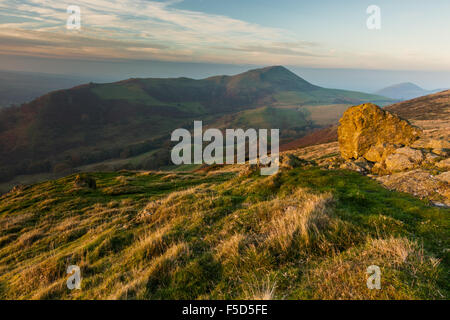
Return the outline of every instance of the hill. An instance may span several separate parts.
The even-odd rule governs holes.
[[[51,91],[69,88],[86,82],[87,79],[73,76],[66,76],[49,74],[26,72],[0,71],[0,108],[12,105],[19,105],[30,101]]]
[[[406,119],[415,120],[450,120],[450,90],[440,92],[398,103],[385,107],[385,109],[395,113]]]
[[[380,90],[375,93],[376,94],[394,99],[402,100],[406,100],[416,98],[422,96],[428,95],[443,90],[426,90],[420,87],[415,84],[409,82],[401,83],[384,88]]]
[[[7,181],[18,175],[45,172],[68,172],[74,168],[93,163],[100,163],[108,159],[127,158],[153,151],[158,151],[141,161],[138,167],[151,169],[168,163],[169,134],[176,128],[191,128],[194,120],[202,120],[210,126],[215,126],[214,122],[231,123],[222,117],[234,114],[233,120],[250,126],[257,125],[249,114],[255,112],[265,119],[258,124],[272,128],[287,122],[288,126],[282,128],[282,137],[294,138],[303,135],[311,128],[315,128],[314,119],[305,119],[305,111],[283,111],[278,108],[298,108],[306,105],[313,106],[323,104],[350,104],[368,101],[387,103],[390,99],[362,93],[322,88],[311,84],[283,67],[279,66],[253,70],[234,76],[221,76],[198,80],[185,78],[165,79],[133,79],[105,84],[90,83],[69,89],[52,92],[19,107],[8,108],[0,112],[0,181]],[[265,107],[272,107],[269,112],[252,111]],[[301,125],[293,123],[293,119],[301,119]]]

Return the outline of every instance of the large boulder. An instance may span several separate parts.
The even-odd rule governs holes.
[[[375,162],[382,161],[398,146],[404,145],[408,146],[418,139],[422,132],[420,128],[413,126],[408,122],[389,112],[382,109],[374,104],[368,103],[357,106],[349,107],[340,120],[340,125],[338,129],[338,138],[340,151],[343,158],[348,159],[356,159],[363,157],[370,161]]]

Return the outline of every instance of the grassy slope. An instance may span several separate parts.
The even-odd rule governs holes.
[[[391,99],[380,96],[358,92],[334,89],[321,88],[309,92],[287,91],[282,91],[275,94],[274,97],[277,105],[312,105],[335,104],[351,104],[355,105],[361,103],[370,102],[382,105],[392,102]]]
[[[282,132],[291,128],[296,128],[298,130],[312,124],[310,117],[310,112],[307,110],[302,108],[290,109],[271,107],[262,107],[254,109],[247,110],[220,118],[212,123],[210,126],[223,129],[230,128],[256,128],[254,129],[280,128]]]
[[[32,186],[3,196],[0,201],[0,298],[60,298],[67,299],[112,298],[186,299],[195,298],[272,298],[295,299],[322,298],[374,299],[389,298],[449,298],[449,210],[430,207],[425,203],[408,195],[386,190],[369,178],[348,171],[327,171],[314,168],[285,170],[273,177],[263,177],[252,171],[236,176],[231,173],[92,173],[98,184],[97,190],[74,188],[74,176]],[[66,267],[72,263],[82,268],[82,289],[71,292],[65,287]],[[365,269],[372,264],[380,265],[382,273],[382,290],[367,290]]]
[[[174,107],[183,112],[187,112],[195,114],[205,114],[206,110],[202,104],[197,101],[169,102],[164,102],[160,101],[144,91],[142,87],[135,83],[119,84],[121,83],[112,83],[108,84],[104,84],[98,85],[92,89],[92,92],[96,94],[100,98],[104,100],[121,100],[128,103],[141,103],[149,106],[154,105],[170,107]]]

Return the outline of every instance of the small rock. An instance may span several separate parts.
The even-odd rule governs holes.
[[[437,154],[437,155],[445,157],[449,157],[450,155],[450,149],[444,148],[435,148],[437,149],[433,149],[433,153]]]
[[[296,156],[292,154],[288,154],[288,155],[282,157],[281,161],[282,165],[290,168],[294,168],[307,166],[315,164],[314,163],[314,162],[303,159]]]
[[[450,171],[448,171],[443,173],[442,173],[436,176],[436,180],[437,179],[441,181],[446,182],[450,184]]]
[[[423,153],[420,150],[411,148],[409,147],[404,147],[396,150],[395,153],[400,154],[406,155],[410,161],[414,162],[415,163],[420,163],[422,160],[423,162],[424,157]]]
[[[367,161],[363,158],[353,161],[348,161],[340,165],[340,168],[354,171],[362,173],[366,173],[370,171],[372,167],[372,164]]]
[[[385,161],[386,157],[395,152],[395,151],[398,147],[398,146],[388,143],[382,143],[370,147],[368,151],[365,153],[364,158],[372,162],[381,162]]]
[[[439,168],[445,169],[449,169],[450,167],[450,158],[448,158],[446,159],[441,161],[435,164]]]
[[[432,204],[437,207],[444,207],[442,208],[448,207],[444,204],[439,202],[433,202]]]
[[[370,171],[372,169],[373,165],[374,164],[370,162],[365,159],[366,158],[361,157],[354,161],[355,164],[366,171]]]
[[[428,163],[432,163],[436,162],[436,161],[439,157],[439,156],[433,153],[426,153],[425,157],[425,161]]]
[[[85,188],[96,189],[96,180],[91,177],[86,175],[82,175],[78,174],[75,179],[75,186],[81,188]]]
[[[402,154],[393,154],[389,156],[388,156],[385,162],[386,167],[386,171],[387,170],[391,172],[402,171],[410,169],[413,169],[415,165],[406,155]]]
[[[423,153],[419,150],[408,147],[404,147],[396,150],[395,153],[388,156],[385,161],[386,169],[391,172],[398,171],[402,171],[415,168],[423,161],[424,157]]]

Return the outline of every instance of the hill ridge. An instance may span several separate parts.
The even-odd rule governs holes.
[[[307,113],[295,111],[304,105],[357,104],[362,102],[393,101],[386,98],[358,92],[321,88],[306,81],[282,66],[274,66],[247,71],[233,76],[220,76],[197,80],[186,78],[135,78],[109,83],[90,83],[63,90],[51,92],[19,107],[5,109],[0,112],[0,181],[7,181],[18,175],[42,172],[66,170],[83,165],[116,158],[124,158],[162,148],[169,148],[170,134],[175,128],[190,127],[194,120],[201,119],[211,124],[227,115],[233,115],[232,123],[240,123],[236,117],[246,117],[244,123],[255,124],[246,120],[263,115],[266,119],[257,123],[267,125],[288,123],[289,127],[281,127],[287,130],[294,126],[291,122],[298,118],[300,122],[295,130],[296,134],[304,134],[304,130],[317,127],[305,118]],[[277,108],[273,114],[263,110],[253,114],[239,112],[271,106]],[[280,110],[287,105],[289,110]],[[148,162],[160,163],[154,159]],[[282,117],[283,121],[275,118]]]

